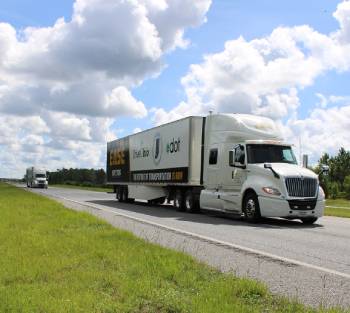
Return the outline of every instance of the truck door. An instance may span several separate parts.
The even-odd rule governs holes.
[[[235,153],[234,154],[234,162],[235,166],[233,167],[232,168],[231,176],[232,180],[232,189],[235,194],[240,195],[243,184],[245,181],[247,176],[246,165],[246,157],[245,146],[241,144],[238,144],[234,149]]]
[[[234,153],[234,162],[235,166],[230,165],[229,156],[230,150],[232,150],[232,144],[226,144],[222,158],[222,164],[220,176],[222,180],[222,187],[219,193],[220,198],[222,201],[222,205],[225,211],[237,212],[237,213],[241,211],[241,189],[243,184],[246,179],[245,160],[245,150],[244,145],[237,145],[233,147]]]
[[[219,145],[215,144],[210,147],[209,151],[209,155],[207,167],[207,174],[206,189],[202,191],[201,196],[200,203],[201,201],[201,207],[207,209],[222,210],[222,202],[220,199],[220,195],[219,193],[222,187],[220,183],[221,179],[219,178],[220,172],[220,154],[221,154]]]

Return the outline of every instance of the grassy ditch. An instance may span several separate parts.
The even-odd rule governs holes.
[[[300,305],[271,295],[263,285],[254,281],[223,274],[205,265],[199,263],[189,256],[153,245],[139,239],[127,232],[116,229],[104,222],[84,213],[79,213],[65,208],[57,202],[5,184],[0,184],[0,252],[0,312],[134,312],[151,313],[202,312],[317,312]]]

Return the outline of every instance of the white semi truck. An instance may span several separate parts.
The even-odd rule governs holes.
[[[249,221],[256,222],[262,217],[281,217],[289,219],[298,219],[310,225],[323,215],[325,203],[323,190],[319,185],[318,176],[311,171],[298,165],[291,145],[283,142],[274,122],[267,118],[257,116],[240,114],[213,114],[206,117],[189,117],[107,143],[107,178],[108,184],[114,185],[117,199],[122,202],[132,201],[136,199],[147,200],[152,203],[162,203],[166,198],[174,201],[174,206],[179,210],[195,212],[201,209],[213,210],[242,215]]]
[[[26,179],[27,187],[34,188],[36,187],[41,188],[48,188],[48,176],[47,178],[46,170],[34,167],[28,167],[26,171]]]

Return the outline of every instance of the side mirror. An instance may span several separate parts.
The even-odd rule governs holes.
[[[272,167],[273,166],[269,163],[265,163],[264,166],[265,169],[271,169]]]
[[[229,153],[229,166],[234,167],[235,163],[234,161],[235,157],[235,152],[234,150],[230,150]]]
[[[274,177],[278,179],[280,178],[279,174],[275,171],[270,163],[265,163],[264,166],[265,169],[267,169],[271,170],[272,174],[273,172]]]
[[[329,173],[329,166],[327,165],[323,165],[325,164],[321,165],[321,173],[324,175],[328,175]]]

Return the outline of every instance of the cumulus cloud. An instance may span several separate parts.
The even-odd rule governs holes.
[[[185,29],[198,26],[206,20],[205,16],[211,4],[211,0],[189,1],[185,0],[75,0],[72,18],[67,20],[59,18],[54,25],[47,27],[29,27],[19,31],[9,24],[0,22],[0,113],[5,124],[0,126],[1,164],[7,164],[7,169],[5,173],[18,172],[17,168],[34,161],[56,167],[61,159],[65,159],[60,153],[71,153],[71,158],[77,166],[84,166],[80,159],[92,161],[89,166],[101,165],[101,156],[105,151],[105,140],[115,138],[115,134],[110,129],[115,119],[125,116],[141,118],[148,114],[146,105],[132,95],[131,90],[143,83],[145,79],[158,76],[164,67],[163,56],[177,48],[185,48],[188,41],[185,37]],[[22,160],[12,160],[17,163],[11,167],[9,155],[17,153],[23,149]],[[30,122],[13,125],[13,116]],[[34,144],[44,148],[29,151]],[[53,156],[47,157],[48,151]]]
[[[334,107],[325,109],[319,108],[315,108],[307,118],[303,119],[299,119],[295,116],[289,119],[284,128],[285,133],[287,140],[295,144],[296,150],[299,152],[301,148],[303,154],[309,154],[312,161],[317,161],[321,154],[326,152],[332,154],[338,153],[337,152],[341,146],[350,151],[350,101],[347,105],[340,107]]]
[[[310,118],[303,120],[298,120],[298,110],[302,104],[298,95],[300,91],[314,84],[316,79],[329,71],[345,72],[350,70],[350,1],[344,1],[338,5],[334,16],[339,23],[339,29],[329,34],[323,34],[316,31],[307,25],[292,27],[278,27],[272,31],[270,35],[248,41],[242,37],[225,42],[224,51],[204,56],[202,63],[191,65],[188,72],[181,80],[187,98],[168,112],[161,108],[156,108],[152,110],[154,122],[160,124],[186,116],[206,114],[210,111],[225,113],[247,113],[256,114],[273,118],[283,127],[285,121],[289,120],[288,125],[293,131],[284,127],[286,135],[289,139],[294,137],[299,138],[302,133],[308,138],[314,138],[317,146],[321,139],[325,141],[329,133],[325,125],[337,125],[334,129],[340,134],[337,139],[328,141],[326,147],[333,151],[346,143],[349,136],[348,126],[341,115],[347,113],[347,109],[338,107],[326,110],[328,104],[342,105],[346,103],[347,97],[316,95],[321,101],[315,104],[315,107],[322,107],[311,111]],[[316,146],[312,148],[310,143],[309,151],[316,157]],[[342,123],[336,123],[340,119]],[[304,140],[309,144],[310,140]]]
[[[300,26],[292,28],[278,27],[268,37],[246,41],[243,37],[226,42],[222,52],[205,56],[202,64],[192,64],[186,76],[181,79],[186,92],[187,101],[182,103],[168,114],[168,119],[180,116],[185,112],[189,114],[205,113],[211,110],[222,112],[253,113],[267,116],[277,119],[284,118],[296,110],[300,105],[298,91],[313,84],[316,78],[326,71],[331,70],[345,71],[349,69],[350,63],[348,56],[350,49],[350,45],[341,43],[337,40],[338,36],[334,34],[328,36],[317,32],[308,26]],[[156,110],[156,119],[167,119],[165,112]]]

